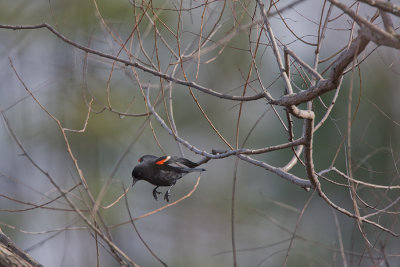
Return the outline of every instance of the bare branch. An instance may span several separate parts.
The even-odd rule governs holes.
[[[361,2],[367,3],[368,5],[379,8],[379,9],[384,11],[389,12],[397,16],[400,16],[400,6],[394,4],[388,1],[380,0],[358,0]]]
[[[196,89],[204,93],[209,94],[216,97],[229,100],[242,101],[250,101],[259,99],[264,98],[268,99],[272,99],[268,93],[264,92],[251,96],[235,96],[223,94],[208,88],[202,86],[190,81],[187,81],[175,78],[163,73],[156,71],[136,62],[129,61],[86,47],[75,42],[69,39],[60,33],[55,29],[51,26],[46,23],[42,24],[34,25],[8,25],[0,24],[0,28],[7,29],[20,30],[35,29],[46,28],[54,34],[63,41],[81,50],[101,57],[110,59],[124,64],[127,66],[131,66],[139,69],[149,73],[166,80],[169,81]]]

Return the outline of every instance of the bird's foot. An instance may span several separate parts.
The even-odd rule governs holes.
[[[164,198],[164,200],[168,202],[169,202],[169,197],[171,194],[170,195],[170,190],[169,190],[165,193]]]
[[[172,188],[175,184],[175,181],[169,188],[166,192],[164,196],[164,200],[168,202],[169,202],[169,196],[171,195],[170,192]]]
[[[153,196],[155,200],[158,200],[158,196],[157,195],[162,193],[158,191],[157,190],[158,187],[155,187],[157,188],[154,188],[153,192]]]

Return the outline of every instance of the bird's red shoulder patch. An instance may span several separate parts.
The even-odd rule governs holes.
[[[158,161],[154,162],[158,165],[162,165],[171,158],[171,156],[167,156],[162,158],[161,157]]]

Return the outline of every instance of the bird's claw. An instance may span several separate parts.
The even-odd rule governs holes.
[[[169,191],[167,191],[164,196],[164,200],[168,202],[169,202],[169,196],[171,195]]]
[[[158,191],[157,190],[158,187],[155,187],[157,188],[154,188],[153,192],[153,196],[155,200],[158,200],[158,196],[157,195],[162,193]]]

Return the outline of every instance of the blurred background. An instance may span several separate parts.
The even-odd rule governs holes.
[[[84,128],[90,102],[93,98],[89,120],[83,132],[66,132],[72,151],[94,197],[98,196],[106,181],[112,179],[100,204],[104,207],[114,202],[132,182],[131,171],[142,154],[165,155],[181,155],[178,145],[157,120],[143,116],[125,116],[117,113],[147,113],[141,88],[152,87],[151,98],[161,116],[167,121],[168,95],[172,87],[174,119],[180,136],[202,150],[229,149],[209,125],[186,86],[163,82],[167,102],[160,101],[160,78],[150,74],[80,50],[62,41],[45,28],[30,30],[0,29],[0,107],[9,124],[3,118],[0,128],[0,228],[19,245],[44,266],[97,266],[95,235],[62,198],[40,208],[25,210],[34,207],[25,203],[41,204],[60,196],[54,186],[27,158],[12,137],[12,131],[37,165],[50,175],[62,189],[69,190],[79,182],[79,176],[57,123],[36,103],[18,79],[10,63],[35,97],[66,128],[80,130]],[[373,266],[371,257],[376,257],[375,263],[386,262],[391,266],[398,264],[398,239],[367,224],[364,229],[375,247],[369,252],[355,220],[336,212],[319,197],[263,169],[242,161],[235,167],[236,156],[207,162],[197,189],[190,197],[173,206],[135,222],[138,231],[157,256],[169,266],[233,266],[231,223],[233,181],[236,176],[234,229],[237,261],[240,266],[281,266],[290,246],[287,266],[344,266],[339,247],[342,242],[348,266]],[[251,95],[260,89],[255,69],[248,75],[254,50],[258,49],[255,61],[262,81],[274,97],[282,95],[283,82],[276,80],[279,73],[269,42],[265,35],[257,25],[237,31],[233,38],[222,43],[217,42],[240,27],[260,18],[255,1],[181,1],[130,2],[126,0],[92,1],[0,1],[0,24],[25,25],[48,23],[63,35],[77,43],[108,54],[128,59],[127,53],[120,47],[123,42],[132,54],[131,60],[181,79],[185,79],[226,94],[241,95],[247,80],[247,94]],[[336,104],[329,118],[315,135],[314,146],[316,171],[328,168],[336,156],[335,166],[345,172],[346,162],[343,140],[346,132],[350,84],[352,87],[352,157],[355,178],[372,183],[386,185],[398,185],[399,135],[399,54],[397,50],[377,46],[371,43],[360,57],[360,66],[346,75]],[[193,90],[199,104],[220,133],[232,146],[236,144],[238,113],[242,108],[237,141],[240,147],[259,148],[287,142],[287,136],[277,114],[285,119],[285,109],[277,107],[275,111],[263,100],[241,103],[221,99]],[[131,223],[120,224],[129,221],[128,207],[134,218],[166,205],[162,199],[155,201],[151,193],[154,187],[142,180],[129,190],[127,195],[108,209],[100,208],[99,212],[110,229],[115,244],[140,266],[156,266],[161,265],[141,241]],[[278,1],[280,9],[294,2],[300,3],[282,11],[282,18],[275,14],[270,20],[278,40],[287,45],[305,61],[313,65],[316,41],[321,13],[325,15],[327,8],[322,1]],[[350,19],[334,8],[321,48],[321,59],[326,58],[347,45],[351,24]],[[360,189],[359,194],[373,206],[385,206],[398,197],[398,191]],[[325,192],[335,203],[351,211],[353,205],[347,188],[322,181]],[[284,166],[294,154],[289,150],[253,156],[274,166]],[[172,202],[184,196],[193,188],[198,175],[189,173],[172,190]],[[103,241],[98,246],[101,266],[119,266]],[[88,200],[81,187],[73,189],[70,196],[76,206],[84,210]],[[392,213],[378,217],[381,224],[398,233],[399,223]],[[201,157],[183,147],[184,157],[194,161],[201,161]],[[292,172],[303,179],[308,177],[299,163]],[[199,39],[205,48],[216,45],[198,59]],[[322,105],[315,103],[317,122],[325,112]],[[300,137],[302,121],[294,121],[295,136]],[[370,18],[375,11],[363,6],[360,12]],[[334,93],[329,92],[321,98],[329,105]],[[299,74],[294,79],[301,89],[306,89]],[[321,62],[319,70],[325,69],[332,61]],[[181,63],[174,57],[183,54]],[[391,210],[399,209],[395,202]]]

